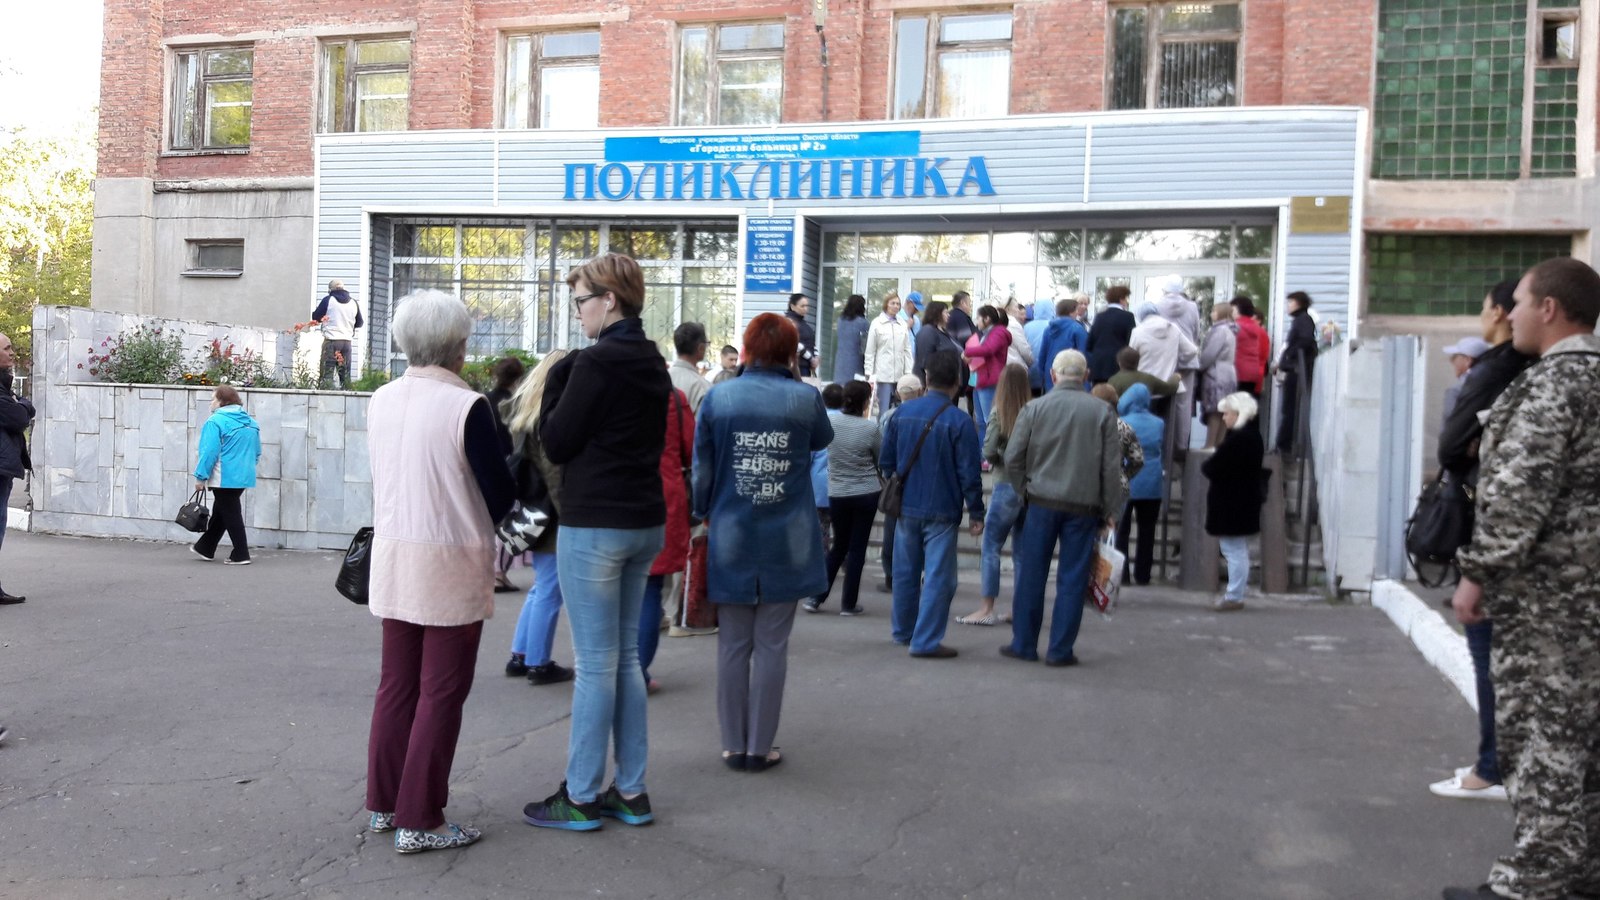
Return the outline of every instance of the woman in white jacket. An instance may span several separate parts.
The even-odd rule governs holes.
[[[911,372],[913,364],[912,347],[906,325],[897,318],[901,304],[897,293],[891,291],[884,298],[882,312],[871,324],[866,341],[864,357],[866,379],[874,384],[879,414],[889,409],[894,400],[896,383],[900,377]]]
[[[1019,363],[1030,370],[1034,364],[1034,354],[1024,332],[1024,323],[1026,319],[1026,313],[1022,304],[1014,298],[1010,298],[1005,308],[1007,319],[1007,328],[1013,338],[1007,352],[1007,363]]]

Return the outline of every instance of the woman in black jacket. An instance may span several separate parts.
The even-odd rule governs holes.
[[[1243,599],[1250,572],[1248,538],[1260,532],[1260,511],[1262,503],[1261,475],[1264,456],[1264,442],[1255,421],[1258,406],[1249,393],[1237,392],[1222,399],[1219,404],[1226,430],[1223,439],[1209,459],[1202,464],[1202,472],[1209,480],[1205,525],[1207,533],[1217,537],[1228,568],[1227,591],[1215,607],[1220,613],[1243,609]]]
[[[538,438],[550,462],[563,467],[562,503],[557,542],[557,568],[571,630],[576,671],[566,777],[556,794],[524,808],[524,820],[534,826],[576,831],[598,830],[602,815],[640,826],[653,820],[644,786],[647,750],[646,687],[637,657],[637,631],[649,567],[663,546],[666,510],[660,474],[671,385],[665,362],[639,321],[645,298],[641,269],[630,257],[608,253],[573,270],[567,280],[576,313],[593,346],[569,355],[549,371],[538,426]],[[608,752],[614,740],[616,764],[614,782],[603,791]]]
[[[1309,392],[1318,351],[1317,329],[1309,311],[1312,300],[1305,291],[1295,291],[1288,295],[1290,315],[1289,330],[1276,370],[1286,376],[1281,382],[1282,392],[1277,449],[1286,455],[1292,452],[1298,439],[1297,429],[1299,405],[1303,400],[1297,375],[1303,368],[1305,389]]]
[[[954,350],[960,353],[963,349],[948,332],[949,321],[948,306],[942,301],[930,301],[923,314],[921,329],[917,331],[914,340],[913,372],[926,385],[925,370],[927,361],[933,353],[945,350]]]

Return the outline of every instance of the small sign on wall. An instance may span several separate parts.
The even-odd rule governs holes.
[[[1347,196],[1300,196],[1291,198],[1290,215],[1290,232],[1300,234],[1346,234],[1350,229],[1351,198]]]
[[[793,218],[778,217],[766,218],[746,218],[745,277],[745,293],[791,293],[793,289],[793,273],[795,222]]]

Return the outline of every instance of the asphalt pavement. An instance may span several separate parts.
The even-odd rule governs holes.
[[[1113,618],[1086,614],[1075,668],[1057,669],[1000,658],[1006,630],[951,624],[947,643],[962,651],[956,660],[912,660],[888,639],[887,596],[867,590],[862,618],[801,614],[792,641],[780,767],[764,774],[731,773],[720,764],[714,705],[715,637],[664,638],[653,672],[665,689],[651,700],[650,792],[658,823],[576,835],[523,825],[521,806],[554,790],[564,767],[571,685],[536,687],[502,673],[521,595],[504,594],[487,626],[456,760],[448,817],[483,829],[483,841],[465,850],[398,856],[388,835],[367,835],[363,810],[367,729],[379,662],[378,620],[332,591],[336,554],[258,551],[251,567],[200,562],[183,545],[10,534],[0,556],[5,588],[29,601],[0,608],[0,720],[12,733],[0,749],[0,898],[328,897],[1041,898],[1433,898],[1445,883],[1476,884],[1511,837],[1506,805],[1434,798],[1425,787],[1473,758],[1475,714],[1379,611],[1366,606],[1255,598],[1242,614],[1213,614],[1208,597],[1165,589],[1129,589]],[[964,579],[953,612],[971,609],[976,584]],[[555,657],[572,663],[564,625]]]

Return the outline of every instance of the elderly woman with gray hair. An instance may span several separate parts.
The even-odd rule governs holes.
[[[512,506],[516,486],[503,458],[489,402],[460,378],[473,321],[459,298],[437,291],[420,291],[399,300],[391,331],[409,363],[403,375],[375,392],[368,407],[374,524],[369,610],[382,620],[382,664],[370,733],[367,802],[372,833],[395,831],[394,847],[400,854],[463,847],[481,837],[476,829],[447,822],[443,814],[464,701],[471,688],[483,621],[493,614],[494,527]]]
[[[1260,533],[1260,511],[1262,504],[1262,465],[1264,457],[1264,443],[1256,420],[1257,403],[1249,393],[1237,392],[1223,398],[1218,405],[1226,430],[1223,438],[1209,459],[1202,462],[1201,471],[1209,479],[1205,526],[1207,533],[1218,538],[1222,554],[1227,561],[1228,579],[1226,592],[1215,607],[1217,612],[1231,612],[1243,609],[1243,599],[1250,572],[1248,537]]]

